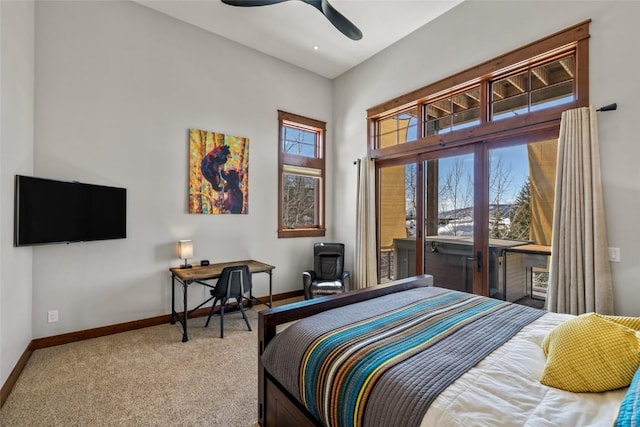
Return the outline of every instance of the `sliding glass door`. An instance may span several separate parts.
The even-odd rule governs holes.
[[[378,241],[378,264],[380,281],[385,282],[390,280],[412,276],[417,274],[415,249],[416,245],[417,201],[418,168],[416,163],[403,164],[387,166],[379,168],[378,181],[378,213]]]
[[[469,292],[473,292],[474,246],[475,205],[474,196],[474,153],[466,153],[423,161],[424,172],[424,210],[425,214],[423,240],[423,271],[433,275],[435,286]]]
[[[543,299],[546,293],[547,261],[550,250],[557,140],[516,143],[518,141],[483,142],[471,145],[463,149],[447,150],[415,156],[410,163],[389,162],[378,164],[378,261],[380,282],[426,273],[434,275],[433,285],[513,301],[526,296]]]
[[[381,282],[407,277],[424,272],[434,275],[434,285],[471,292],[473,287],[474,219],[474,157],[473,152],[426,160],[420,159],[412,163],[379,166],[378,172],[378,200],[379,274]]]
[[[545,299],[548,280],[548,260],[550,252],[555,182],[557,147],[557,139],[524,144],[489,148],[488,210],[487,215],[489,270],[489,295],[510,301],[516,301],[524,297]]]

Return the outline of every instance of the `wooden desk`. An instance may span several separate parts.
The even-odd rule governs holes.
[[[245,260],[231,262],[210,264],[209,266],[195,266],[186,269],[178,267],[170,268],[172,276],[172,301],[171,324],[175,324],[179,320],[183,327],[183,335],[182,342],[188,341],[187,326],[187,321],[190,314],[212,299],[208,299],[193,309],[188,311],[187,302],[188,286],[193,283],[198,283],[207,287],[214,288],[216,287],[203,281],[208,280],[220,278],[223,269],[230,266],[247,265],[251,274],[263,272],[269,274],[269,299],[268,306],[272,307],[272,270],[276,267],[268,264],[253,260]],[[175,309],[175,283],[176,281],[183,285],[183,315],[179,316]],[[254,298],[250,290],[250,301],[253,302]]]

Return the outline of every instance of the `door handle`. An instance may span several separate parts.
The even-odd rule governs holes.
[[[481,251],[477,251],[476,255],[477,269],[478,272],[482,271],[482,253]]]

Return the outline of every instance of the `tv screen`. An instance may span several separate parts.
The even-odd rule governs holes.
[[[15,188],[14,244],[18,246],[126,238],[126,189],[121,188],[73,182],[67,182],[27,176],[16,175]]]

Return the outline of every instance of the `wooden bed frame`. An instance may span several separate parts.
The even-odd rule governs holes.
[[[270,309],[259,312],[258,375],[258,406],[259,422],[262,427],[311,426],[319,425],[302,405],[273,378],[264,369],[261,358],[267,345],[276,335],[276,327],[283,324],[305,318],[317,313],[385,295],[403,291],[414,288],[433,285],[433,277],[429,275],[422,275],[399,280],[383,285],[353,291],[342,294],[309,300]]]

